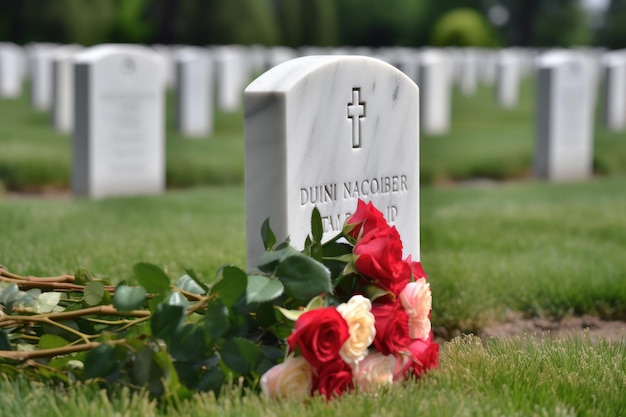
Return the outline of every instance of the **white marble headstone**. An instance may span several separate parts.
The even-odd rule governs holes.
[[[273,68],[251,83],[245,91],[245,159],[247,262],[253,268],[263,251],[259,228],[267,217],[279,240],[290,236],[293,245],[301,249],[309,232],[311,212],[316,205],[321,212],[325,241],[340,232],[345,220],[356,208],[358,198],[372,202],[400,232],[404,245],[404,254],[419,260],[419,95],[417,85],[398,69],[377,59],[359,56],[312,56],[292,60]]]
[[[38,111],[46,111],[50,110],[52,99],[52,62],[54,55],[54,50],[58,48],[58,45],[39,44],[32,49],[31,56],[31,106]]]
[[[78,54],[75,59],[75,122],[73,148],[72,190],[75,195],[98,198],[111,196],[161,193],[165,185],[164,115],[165,64],[161,57],[150,48],[134,45],[109,45],[94,46]]]
[[[73,103],[74,97],[74,56],[84,48],[78,45],[68,45],[55,49],[52,61],[52,80],[51,115],[52,123],[56,130],[61,133],[71,133],[73,129],[74,109]]]
[[[214,51],[216,76],[217,84],[217,102],[220,110],[229,113],[235,112],[240,110],[244,87],[248,81],[248,70],[242,47],[232,45],[217,47]]]
[[[7,98],[11,98],[20,97],[22,90],[24,75],[24,53],[21,47],[15,44],[3,41],[0,45],[0,97]]]
[[[432,135],[441,135],[449,132],[450,126],[452,103],[452,70],[446,54],[443,50],[432,50],[422,51],[419,55],[418,85],[420,89],[420,120],[422,132]]]
[[[592,175],[593,140],[593,99],[591,78],[588,73],[588,67],[578,54],[570,52],[548,52],[538,60],[536,126],[535,173],[539,178],[557,181],[577,180],[586,179]]]
[[[607,53],[602,62],[604,70],[604,83],[603,108],[604,124],[607,129],[614,131],[626,130],[626,51],[619,51]]]
[[[499,105],[504,108],[512,108],[517,105],[519,96],[520,80],[520,65],[518,61],[516,53],[512,51],[502,50],[497,54],[496,71],[496,94]]]
[[[177,126],[179,132],[186,136],[193,137],[203,137],[211,134],[213,130],[213,73],[208,50],[204,48],[193,48],[189,47],[178,51],[175,56],[176,66]]]

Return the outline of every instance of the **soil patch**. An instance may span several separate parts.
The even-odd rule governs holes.
[[[551,320],[538,318],[528,319],[521,318],[485,327],[478,332],[478,336],[484,339],[491,337],[497,337],[522,336],[528,334],[533,334],[539,337],[564,338],[571,336],[579,336],[588,335],[591,341],[596,342],[603,340],[614,342],[622,342],[626,343],[626,322],[620,321],[603,320],[599,318],[591,316],[584,316],[580,317],[570,317],[559,320]]]

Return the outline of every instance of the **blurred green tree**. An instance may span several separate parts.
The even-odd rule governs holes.
[[[459,8],[451,11],[445,14],[439,19],[434,27],[431,41],[432,45],[443,47],[448,46],[454,46],[465,47],[469,46],[488,47],[495,47],[500,44],[493,27],[482,14],[475,10],[467,8]]]

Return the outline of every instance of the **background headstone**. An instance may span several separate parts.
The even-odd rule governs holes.
[[[78,45],[68,45],[66,46],[57,48],[52,59],[52,78],[51,117],[54,128],[61,133],[70,133],[73,131],[74,109],[73,101],[74,99],[74,56],[84,48]]]
[[[254,266],[263,251],[259,228],[267,217],[279,240],[289,236],[293,245],[301,249],[310,230],[310,216],[315,205],[320,210],[324,228],[324,241],[340,232],[344,221],[356,208],[358,198],[372,202],[400,232],[404,245],[404,253],[419,261],[419,95],[417,86],[405,74],[388,64],[374,58],[355,56],[313,56],[295,59],[273,68],[251,83],[245,91],[245,165],[247,256],[249,266]]]
[[[535,165],[535,173],[539,178],[557,181],[586,179],[592,175],[593,139],[593,102],[591,78],[588,73],[588,66],[575,52],[548,52],[538,60]]]
[[[450,128],[452,101],[451,69],[445,51],[432,49],[425,51],[419,54],[418,85],[420,89],[420,123],[422,131],[427,134],[436,135],[446,134]]]
[[[603,115],[606,128],[613,131],[626,130],[626,51],[615,52],[607,53],[603,60],[604,74]]]
[[[160,56],[150,48],[133,45],[98,45],[78,54],[75,59],[75,123],[73,149],[72,190],[75,195],[98,198],[110,196],[160,193],[165,187],[164,117],[165,64]]]
[[[211,134],[213,130],[213,74],[208,50],[204,48],[189,48],[180,49],[175,55],[176,67],[177,126],[180,133],[190,137],[206,136]]]
[[[519,98],[520,80],[520,65],[516,53],[512,51],[502,50],[497,54],[496,73],[496,94],[499,105],[504,108],[512,108],[516,106]]]
[[[51,106],[52,99],[52,62],[54,55],[54,50],[58,48],[58,45],[50,44],[37,44],[31,50],[30,62],[31,78],[31,106],[38,111],[49,111]]]
[[[21,47],[15,44],[3,41],[0,45],[0,97],[7,98],[14,98],[18,97],[22,94],[22,90],[24,77],[24,53]]]

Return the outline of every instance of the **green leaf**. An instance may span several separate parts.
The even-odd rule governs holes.
[[[45,334],[40,337],[39,344],[39,349],[52,349],[65,346],[70,343],[63,338],[57,335],[49,334]]]
[[[312,298],[309,302],[305,308],[306,311],[308,311],[325,307],[324,299],[325,298],[321,296],[317,296],[313,298]]]
[[[164,388],[163,384],[165,376],[163,370],[156,361],[154,351],[149,346],[144,345],[138,353],[134,362],[133,371],[133,376],[135,383],[141,386],[146,386],[151,394],[158,396],[164,394]]]
[[[222,278],[211,288],[211,294],[217,294],[225,306],[232,307],[246,293],[247,281],[248,278],[246,273],[242,270],[233,266],[225,266],[222,270]]]
[[[308,300],[318,295],[325,293],[332,293],[333,289],[330,277],[330,271],[322,263],[318,262],[311,258],[301,254],[297,254],[287,258],[279,264],[276,270],[276,274],[285,287],[285,294],[299,300]]]
[[[84,296],[83,298],[85,303],[90,306],[95,306],[101,303],[104,295],[104,284],[100,282],[89,282],[85,285],[84,292]]]
[[[221,353],[222,359],[226,366],[236,372],[243,375],[249,374],[253,370],[255,369],[263,358],[263,353],[259,346],[245,339],[237,338],[229,339],[223,344],[223,346]]]
[[[10,344],[7,333],[4,330],[0,329],[0,350],[3,350],[8,351],[12,350],[11,344]]]
[[[213,391],[215,394],[219,394],[222,386],[225,380],[225,376],[223,371],[219,367],[215,367],[204,374],[197,386],[198,391],[203,392]]]
[[[7,287],[3,289],[0,289],[0,304],[7,306],[11,303],[12,299],[20,292],[18,287],[17,284],[12,284]]]
[[[312,212],[311,219],[311,231],[314,244],[315,243],[321,243],[322,238],[323,234],[323,227],[322,222],[321,215],[317,207],[314,207]]]
[[[288,257],[295,255],[300,254],[300,252],[294,248],[288,245],[286,245],[280,249],[270,252],[264,252],[259,261],[258,268],[263,272],[270,273],[274,271],[278,264]]]
[[[205,294],[209,292],[209,286],[200,279],[197,275],[193,269],[187,268],[186,267],[185,272],[205,291],[201,294]]]
[[[276,242],[276,238],[270,226],[270,222],[268,217],[263,223],[261,229],[261,235],[265,250],[272,249]]]
[[[290,310],[280,307],[276,306],[276,308],[280,311],[283,316],[289,320],[294,321],[296,321],[300,316],[306,312],[305,310]]]
[[[101,344],[88,352],[86,356],[84,374],[86,379],[105,377],[114,368],[115,362],[115,348],[106,344]]]
[[[143,287],[150,293],[158,294],[168,291],[170,284],[170,280],[163,270],[155,265],[147,263],[136,263],[133,268],[134,273],[140,284]]]
[[[173,305],[164,303],[160,303],[151,318],[150,323],[153,336],[165,340],[167,344],[176,334],[181,327],[182,326],[185,314],[185,308],[179,305]]]
[[[209,338],[214,341],[223,336],[230,329],[229,310],[220,300],[212,300],[207,306],[205,316],[205,329]]]
[[[87,269],[78,269],[74,275],[75,280],[74,281],[75,284],[80,285],[85,285],[88,283],[93,281],[93,278]]]
[[[180,306],[186,309],[187,309],[190,303],[189,302],[181,293],[175,291],[170,294],[164,302],[167,304]]]
[[[42,314],[49,313],[53,311],[58,304],[61,297],[61,293],[57,292],[45,292],[40,295],[37,300],[34,307],[36,312]]]
[[[284,291],[284,286],[279,280],[273,279],[260,275],[250,275],[248,278],[248,284],[246,290],[246,299],[248,303],[259,303],[273,300],[280,296]]]
[[[146,298],[146,290],[142,287],[131,287],[121,284],[116,289],[113,298],[113,304],[116,309],[121,310],[133,310],[138,308],[142,305]]]
[[[168,347],[169,352],[174,359],[181,361],[191,361],[199,359],[203,357],[205,346],[205,337],[203,327],[192,324],[187,324],[178,331]]]
[[[190,275],[186,274],[179,278],[180,279],[176,282],[176,286],[184,291],[191,293],[200,295],[204,294],[208,292],[208,287],[199,285],[198,281],[194,280]]]

